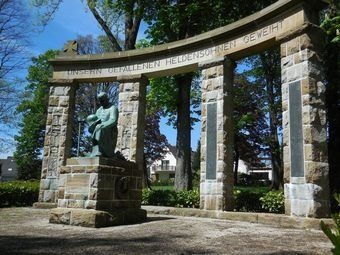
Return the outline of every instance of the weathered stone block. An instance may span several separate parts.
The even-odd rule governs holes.
[[[96,209],[97,200],[86,200],[84,205],[85,207],[85,209]]]
[[[86,168],[83,166],[72,166],[71,169],[72,173],[86,173]]]
[[[58,199],[64,199],[65,197],[65,189],[61,187],[58,189]]]
[[[44,190],[48,190],[50,186],[50,183],[51,179],[47,178],[49,179],[44,179],[40,181],[40,189]]]
[[[287,55],[287,43],[282,43],[280,46],[280,53],[281,57],[286,57]]]
[[[327,145],[326,141],[322,143],[306,144],[304,146],[304,151],[305,159],[306,161],[323,162],[327,163]]]
[[[281,68],[287,68],[293,65],[294,65],[294,59],[293,55],[291,55],[281,58]]]
[[[71,193],[70,193],[65,193],[65,199],[76,200],[87,200],[88,198],[88,194]]]
[[[56,196],[57,191],[51,190],[45,190],[44,193],[43,201],[46,202],[50,202],[54,203],[55,202]]]
[[[287,56],[299,52],[300,48],[299,37],[295,38],[291,40],[286,43]]]
[[[88,193],[89,181],[90,176],[87,174],[74,174],[72,175],[68,175],[67,178],[66,192],[69,193],[79,193],[86,194]]]
[[[71,214],[71,210],[67,209],[63,209],[55,208],[51,210],[49,221],[51,223],[60,224],[64,224],[69,225],[70,223]]]
[[[318,126],[314,125],[315,126],[309,125],[305,125],[303,126],[304,142],[306,144],[313,144],[317,143],[322,144],[326,141],[326,129],[321,126],[322,125]]]
[[[311,183],[317,184],[323,187],[324,189],[328,188],[329,182],[328,178],[329,172],[329,167],[327,162],[315,162],[311,161],[313,162],[305,162],[306,180],[306,182]]]
[[[71,173],[71,167],[69,166],[61,166],[60,169],[60,174],[64,174]]]
[[[72,199],[68,199],[68,202],[67,207],[70,208],[84,208],[84,200],[78,200]]]

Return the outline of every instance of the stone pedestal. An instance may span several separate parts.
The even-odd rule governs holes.
[[[146,212],[141,209],[142,183],[142,174],[138,169],[136,164],[132,162],[98,157],[92,158],[71,158],[67,160],[66,166],[61,167],[60,171],[58,195],[58,208],[52,210],[50,216],[50,222],[90,227],[101,227],[117,225],[140,222],[146,219]]]
[[[220,62],[204,63],[201,64],[203,77],[202,90],[202,118],[201,141],[201,171],[200,194],[200,208],[208,210],[233,210],[234,205],[233,200],[233,140],[232,109],[233,109],[231,89],[233,85],[234,69],[234,64],[231,60],[222,58]]]

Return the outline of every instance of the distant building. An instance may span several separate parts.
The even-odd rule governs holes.
[[[152,181],[166,182],[170,179],[174,179],[175,177],[176,163],[176,157],[175,159],[176,151],[176,147],[172,146],[169,146],[166,153],[162,159],[154,161],[150,166],[150,176]]]
[[[12,181],[17,179],[18,175],[18,167],[16,163],[15,162],[13,157],[7,157],[7,159],[0,159],[0,182]]]
[[[261,164],[262,162],[261,166],[259,166],[255,164],[250,164],[240,159],[238,163],[238,173],[242,173],[255,176],[260,180],[272,180],[272,171],[271,162],[269,158],[260,158]]]
[[[150,174],[150,177],[153,182],[157,181],[158,182],[165,182],[169,180],[175,178],[176,163],[176,146],[169,146],[166,153],[162,159],[152,162],[148,170]],[[262,165],[258,166],[250,164],[243,160],[239,159],[238,164],[238,173],[242,173],[244,174],[256,176],[260,180],[272,180],[272,170],[270,162],[267,158],[260,158]]]

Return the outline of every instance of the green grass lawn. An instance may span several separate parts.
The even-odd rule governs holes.
[[[155,185],[156,186],[151,185],[151,188],[154,190],[174,190],[174,185],[163,185],[165,186]]]

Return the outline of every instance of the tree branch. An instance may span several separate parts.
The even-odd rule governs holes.
[[[114,35],[113,35],[111,31],[104,20],[102,18],[98,12],[95,7],[92,7],[89,3],[87,4],[91,12],[106,34],[108,37],[108,38],[112,44],[113,47],[115,51],[122,51],[122,49]]]

